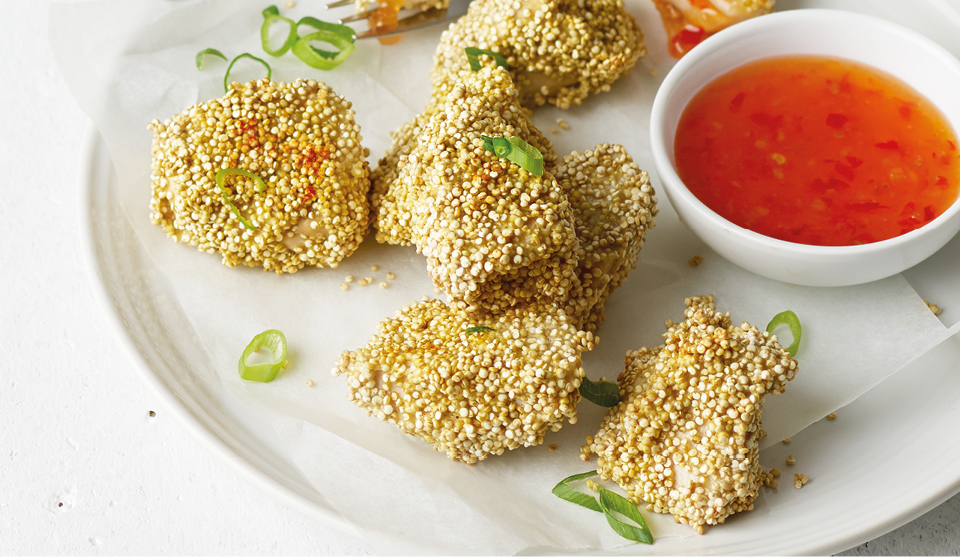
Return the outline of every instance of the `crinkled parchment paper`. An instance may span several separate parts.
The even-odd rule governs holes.
[[[428,97],[428,72],[441,28],[412,33],[397,45],[382,48],[376,41],[359,41],[357,50],[343,66],[327,73],[308,68],[291,55],[276,60],[263,54],[259,43],[260,12],[268,3],[233,0],[93,2],[55,6],[51,16],[51,41],[67,83],[106,141],[118,172],[122,205],[139,238],[167,278],[229,394],[271,408],[274,428],[288,455],[333,506],[386,552],[447,552],[512,553],[531,547],[579,548],[623,546],[598,515],[555,499],[549,491],[559,479],[591,468],[576,456],[585,437],[595,432],[604,410],[582,402],[579,422],[545,439],[560,448],[552,453],[545,446],[520,450],[470,466],[452,462],[429,446],[365,414],[346,400],[346,386],[329,372],[340,352],[365,345],[381,320],[420,296],[435,296],[423,258],[413,249],[376,244],[371,238],[337,269],[310,269],[282,277],[256,269],[223,267],[218,257],[172,242],[149,221],[151,119],[163,120],[200,101],[222,95],[223,62],[210,57],[203,72],[194,67],[194,54],[211,46],[231,57],[247,51],[269,59],[277,81],[306,77],[325,81],[353,103],[373,165],[390,142],[388,134],[420,110]],[[858,287],[821,289],[792,286],[757,277],[726,262],[703,245],[677,218],[662,192],[657,226],[649,234],[637,269],[609,300],[599,347],[584,358],[588,376],[614,378],[622,370],[625,351],[660,344],[664,319],[680,320],[686,296],[713,293],[721,310],[761,328],[780,310],[794,309],[804,324],[799,373],[784,395],[768,398],[764,420],[768,444],[783,439],[853,400],[949,334],[902,275]],[[652,166],[648,142],[649,110],[658,85],[673,63],[665,53],[663,32],[651,3],[638,0],[627,4],[648,35],[650,54],[612,90],[566,112],[544,107],[534,118],[563,154],[602,142],[621,142],[660,188]],[[237,357],[255,334],[271,327],[285,331],[290,347],[290,368],[271,384],[249,384],[238,379]],[[691,535],[692,530],[674,525],[669,516],[649,517],[656,536]],[[325,16],[321,1],[300,0],[294,9],[280,8],[289,17]],[[374,285],[340,290],[345,276],[374,277]],[[237,80],[259,78],[260,67],[238,65]],[[550,134],[561,115],[572,129]],[[377,287],[389,271],[397,275],[385,290]],[[696,269],[686,262],[697,254],[705,259]]]

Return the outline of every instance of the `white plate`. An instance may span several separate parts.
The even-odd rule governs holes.
[[[955,430],[960,418],[960,345],[955,338],[842,410],[838,421],[817,423],[794,438],[790,446],[775,445],[762,454],[766,467],[781,462],[788,452],[804,456],[796,468],[813,480],[800,491],[792,489],[791,467],[779,466],[785,473],[778,493],[762,497],[756,510],[738,517],[700,537],[658,539],[654,546],[629,546],[623,550],[634,553],[735,554],[833,553],[872,539],[922,514],[960,490],[960,434]],[[191,363],[203,360],[202,351],[168,284],[141,245],[120,207],[118,186],[108,151],[96,131],[91,128],[84,144],[80,181],[84,197],[80,210],[86,258],[102,302],[123,343],[141,371],[173,413],[182,419],[190,430],[253,482],[305,514],[350,533],[355,533],[303,476],[296,465],[274,442],[275,435],[257,425],[259,409],[227,395],[216,374],[203,373]],[[940,0],[910,3],[874,0],[867,11],[885,13],[904,12],[901,22],[948,42],[960,40],[960,18]],[[908,276],[921,293],[937,301],[956,295],[949,282],[955,278],[935,273],[932,266],[913,270]],[[842,4],[855,9],[866,2],[823,2],[803,2],[818,7]],[[950,255],[960,252],[956,238],[946,249]],[[932,21],[930,13],[941,13],[945,16]],[[956,54],[960,45],[945,45]]]

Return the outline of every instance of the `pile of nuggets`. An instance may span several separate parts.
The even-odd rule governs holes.
[[[607,88],[645,53],[642,34],[619,0],[505,2],[474,0],[468,14],[443,34],[432,75],[433,93],[423,112],[393,133],[393,144],[371,172],[350,103],[318,81],[234,83],[225,97],[197,105],[163,123],[154,120],[152,217],[173,239],[222,256],[225,265],[259,266],[282,275],[310,266],[335,267],[355,250],[372,226],[380,243],[415,246],[427,259],[431,279],[450,299],[410,303],[384,322],[366,346],[340,355],[333,373],[345,377],[350,399],[366,412],[420,438],[452,458],[470,464],[505,451],[541,443],[545,434],[575,420],[583,377],[582,354],[596,345],[607,299],[635,267],[648,230],[654,227],[658,203],[648,177],[620,145],[604,144],[559,158],[550,141],[531,123],[531,107],[549,103],[565,108]],[[687,320],[668,329],[665,346],[631,353],[619,382],[622,402],[608,413],[601,429],[583,450],[598,454],[601,476],[617,480],[631,495],[700,528],[750,506],[764,477],[756,458],[762,395],[782,390],[797,368],[772,337],[746,325],[735,329],[707,298],[688,299]],[[536,175],[484,148],[484,137],[520,138],[542,154],[544,171]],[[498,67],[486,56],[480,71],[470,71],[463,47],[476,46],[503,54],[509,69]],[[236,174],[217,184],[216,173],[231,167],[255,175]]]

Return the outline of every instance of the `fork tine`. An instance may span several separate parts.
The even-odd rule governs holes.
[[[330,9],[349,5],[354,3],[354,0],[337,0],[325,5],[325,9]]]
[[[357,21],[368,18],[368,17],[378,10],[372,9],[361,12],[358,12],[351,15],[343,18],[339,20],[339,24],[345,24],[350,22]]]
[[[373,29],[361,32],[356,35],[357,39],[382,37],[397,34],[427,26],[436,23],[455,19],[466,13],[469,4],[469,0],[451,0],[449,8],[443,9],[430,9],[421,11],[409,16],[399,19],[397,27],[386,32],[381,32],[376,29]]]

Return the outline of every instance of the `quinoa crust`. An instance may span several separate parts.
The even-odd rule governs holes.
[[[760,427],[764,395],[783,392],[786,383],[794,378],[798,365],[771,335],[745,323],[738,327],[732,326],[729,314],[717,313],[711,296],[686,299],[685,321],[675,324],[668,321],[664,344],[653,349],[645,348],[626,354],[626,369],[618,378],[622,401],[607,413],[597,434],[580,451],[585,460],[591,452],[598,455],[598,469],[602,478],[617,481],[635,502],[647,501],[654,512],[673,514],[677,522],[690,524],[701,533],[706,525],[719,524],[736,512],[751,510],[761,485],[773,483],[774,477],[761,469],[759,461],[759,440],[764,436]]]
[[[351,104],[324,84],[311,79],[279,84],[265,79],[244,84],[233,83],[227,95],[192,107],[162,123],[155,120],[147,127],[154,132],[153,146],[151,220],[162,228],[174,241],[189,244],[204,252],[221,254],[225,265],[261,266],[278,274],[294,272],[307,266],[334,267],[358,247],[369,227],[369,169]],[[227,176],[224,186],[231,202],[255,229],[248,230],[233,212],[214,180],[219,169],[238,168],[261,177],[266,191],[259,192],[253,179],[237,175]]]
[[[379,331],[364,348],[342,353],[332,373],[346,376],[350,399],[369,414],[399,427],[401,431],[421,438],[449,457],[470,464],[512,449],[540,444],[546,432],[559,430],[565,418],[574,424],[582,374],[581,353],[594,347],[595,336],[572,327],[563,311],[556,306],[543,304],[504,311],[498,315],[460,312],[438,300],[410,304],[380,324]]]

